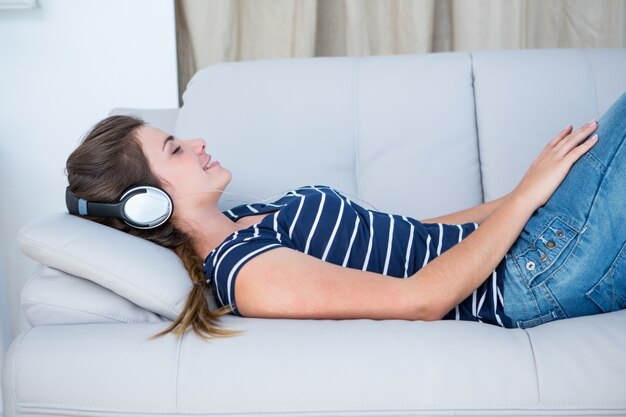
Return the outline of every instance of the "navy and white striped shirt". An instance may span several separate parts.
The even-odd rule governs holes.
[[[239,205],[223,213],[233,220],[250,215],[275,212],[263,218],[261,222],[235,232],[228,237],[206,257],[203,270],[219,306],[231,306],[233,314],[241,316],[237,309],[235,295],[235,280],[239,271],[245,263],[257,255],[278,247],[287,247],[341,266],[374,272],[398,278],[407,278],[478,228],[476,223],[455,224],[423,223],[410,217],[371,210],[362,207],[329,186],[323,185],[309,185],[287,192],[284,196],[270,204],[256,203]],[[502,282],[505,258],[503,259],[485,282],[446,315],[443,319],[470,320],[508,327],[508,319],[503,313]]]

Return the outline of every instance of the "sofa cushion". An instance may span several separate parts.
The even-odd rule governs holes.
[[[507,329],[471,321],[341,320],[265,319],[222,316],[223,327],[244,332],[233,338],[205,340],[190,334],[180,339],[171,334],[155,340],[145,341],[162,328],[158,323],[38,326],[18,336],[8,350],[4,379],[6,406],[18,416],[139,416],[150,417],[187,416],[301,416],[532,416],[622,416],[626,414],[625,333],[626,310],[556,321],[530,329]]]
[[[336,57],[218,63],[196,72],[183,95],[184,102],[176,123],[175,136],[182,138],[204,137],[208,153],[234,174],[227,190],[247,195],[267,196],[307,184],[327,184],[377,210],[421,218],[437,216],[476,205],[482,201],[474,112],[474,103],[470,55],[466,53],[439,53],[435,54],[359,57]],[[228,194],[217,202],[222,210],[232,207],[232,197]]]
[[[519,181],[546,144],[570,123],[575,129],[594,118],[598,119],[626,89],[626,53],[608,49],[587,50],[583,49],[537,49],[539,50],[479,51],[472,53],[474,70],[476,98],[476,114],[485,200],[491,200],[511,191]]]
[[[24,286],[21,293],[21,304],[25,317],[31,326],[72,323],[76,324],[121,322],[123,323],[158,322],[165,321],[158,315],[148,311],[111,291],[89,280],[82,278],[39,264],[37,271],[31,279]]]
[[[30,257],[50,267],[91,281],[127,299],[136,305],[170,320],[175,320],[186,303],[192,284],[188,274],[180,258],[172,251],[153,243],[86,219],[65,213],[57,213],[33,220],[21,228],[17,237],[21,250]],[[75,291],[71,283],[66,280],[60,283],[65,286],[56,290],[73,293],[78,298],[83,296],[79,291]],[[215,310],[217,306],[212,296],[207,296],[209,308]],[[96,303],[90,312],[97,315],[100,311]],[[76,299],[73,304],[82,304],[81,300]],[[100,299],[100,303],[106,302],[106,297]]]

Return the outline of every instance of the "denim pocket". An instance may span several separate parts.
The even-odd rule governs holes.
[[[626,242],[612,263],[610,268],[592,288],[586,292],[586,297],[590,299],[605,313],[626,308]]]

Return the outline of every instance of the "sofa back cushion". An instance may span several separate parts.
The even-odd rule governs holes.
[[[520,180],[532,162],[547,143],[569,124],[577,128],[594,118],[598,119],[626,89],[626,49],[621,48],[605,49],[549,49],[472,52],[474,70],[477,120],[481,164],[485,201],[491,200],[509,192]]]
[[[176,123],[175,135],[180,138],[205,138],[207,151],[234,175],[227,190],[243,196],[223,195],[219,202],[221,210],[254,200],[254,195],[263,198],[307,184],[329,184],[356,200],[383,211],[422,218],[435,216],[469,207],[482,201],[475,123],[471,62],[469,52],[412,55],[283,59],[218,63],[197,72],[184,93],[184,103]]]

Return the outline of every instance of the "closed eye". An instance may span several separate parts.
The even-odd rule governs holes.
[[[177,146],[173,152],[171,153],[176,154],[180,151],[181,147],[179,146]]]

